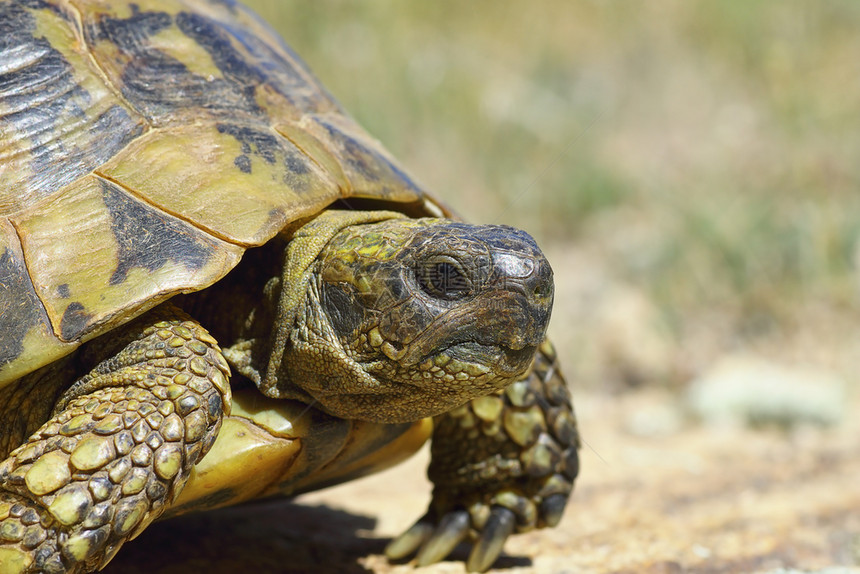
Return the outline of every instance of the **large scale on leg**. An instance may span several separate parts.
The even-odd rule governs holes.
[[[200,0],[1,0],[0,16],[0,572],[87,572],[101,567],[132,537],[157,518],[269,496],[289,495],[349,479],[397,462],[432,434],[434,497],[427,515],[388,549],[392,557],[417,552],[420,564],[442,559],[460,539],[476,541],[469,568],[488,569],[509,533],[556,524],[578,471],[576,422],[554,352],[544,338],[552,301],[552,271],[531,237],[511,227],[466,225],[413,182],[380,145],[353,122],[274,33],[238,3]]]

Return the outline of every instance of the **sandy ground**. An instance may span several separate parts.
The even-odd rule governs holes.
[[[784,567],[813,571],[833,566],[860,566],[860,457],[857,452],[860,420],[855,416],[837,429],[801,429],[788,433],[773,430],[711,429],[689,424],[661,436],[640,436],[625,430],[631,417],[660,406],[665,396],[648,391],[615,398],[586,394],[576,397],[586,444],[582,452],[582,475],[562,523],[557,529],[519,535],[510,540],[492,572],[506,573],[623,572],[677,573],[770,572]],[[385,544],[423,512],[431,487],[424,477],[427,449],[408,462],[381,474],[302,497],[295,503],[283,501],[225,510],[158,523],[126,547],[105,571],[112,574],[203,572],[214,574],[243,571],[266,573],[318,572],[431,573],[465,572],[462,563],[452,561],[417,570],[409,564],[390,565],[381,554]],[[465,558],[468,549],[462,546],[456,557]]]

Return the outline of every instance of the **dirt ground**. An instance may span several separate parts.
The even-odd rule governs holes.
[[[638,436],[624,429],[635,414],[661,408],[666,395],[646,391],[615,398],[585,393],[576,397],[586,444],[582,452],[582,474],[560,527],[511,538],[492,572],[506,573],[619,572],[675,573],[771,572],[783,567],[814,571],[828,567],[860,565],[860,462],[857,439],[860,434],[858,416],[834,430],[807,428],[788,433],[768,430],[730,429],[716,430],[686,423],[675,431],[658,437]],[[244,571],[264,573],[320,572],[429,573],[465,572],[461,562],[446,562],[418,570],[408,564],[390,565],[381,554],[385,544],[422,514],[431,489],[423,470],[427,460],[426,449],[408,462],[381,474],[303,497],[294,503],[285,501],[225,510],[155,524],[136,541],[129,543],[105,571],[110,574],[204,572],[216,574]],[[456,556],[463,559],[469,549],[462,547]]]

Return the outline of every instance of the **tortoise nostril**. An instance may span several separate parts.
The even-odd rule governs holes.
[[[535,270],[532,274],[526,281],[527,292],[537,298],[544,298],[550,296],[553,291],[553,283],[552,272],[548,270],[548,265],[536,265]]]
[[[533,290],[534,295],[538,297],[546,297],[551,295],[553,291],[553,281],[549,278],[541,277],[536,283]]]

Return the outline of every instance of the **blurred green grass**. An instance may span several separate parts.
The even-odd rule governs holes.
[[[821,341],[856,341],[858,237],[860,233],[860,75],[855,67],[860,50],[860,4],[850,0],[823,3],[750,1],[649,3],[486,0],[419,2],[373,2],[252,0],[247,3],[278,29],[346,108],[423,182],[475,221],[509,223],[527,229],[553,252],[587,253],[599,268],[576,269],[575,274],[595,273],[638,290],[658,309],[674,341],[688,342],[707,330],[716,331],[713,355],[730,348],[768,341],[805,353],[808,336],[786,344],[795,333],[823,330]],[[556,329],[577,329],[572,320]]]

